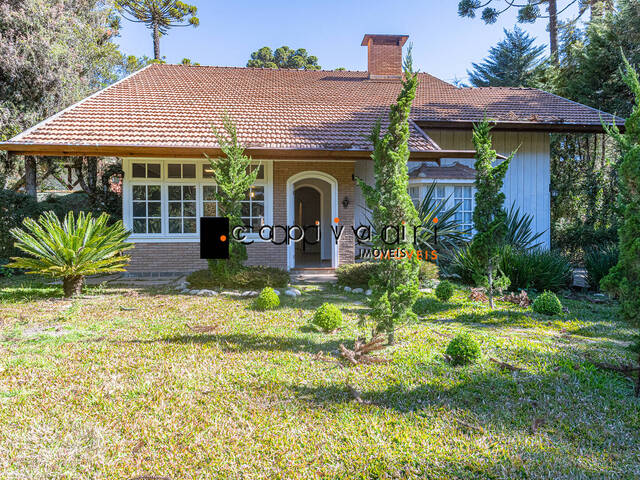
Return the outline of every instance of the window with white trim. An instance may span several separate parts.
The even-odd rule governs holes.
[[[461,223],[465,230],[471,230],[473,227],[472,214],[473,216],[473,187],[469,186],[454,186],[454,204],[461,203],[457,210],[454,217],[457,222]]]
[[[450,208],[459,203],[462,203],[458,208],[454,217],[455,221],[461,223],[463,229],[473,229],[473,224],[472,217],[473,213],[475,188],[471,183],[462,184],[458,183],[455,180],[447,183],[441,182],[437,183],[433,193],[433,199],[438,202],[445,202],[445,208]],[[415,184],[409,187],[409,193],[415,205],[419,205],[423,200],[433,181],[428,179],[418,184]]]
[[[135,179],[161,179],[161,164],[154,162],[133,162],[131,166],[131,177]]]
[[[196,185],[168,185],[168,230],[170,234],[193,233],[197,233],[196,222]]]
[[[196,237],[199,230],[199,217],[204,216],[217,216],[221,214],[215,195],[217,189],[211,165],[207,162],[194,160],[186,161],[174,160],[133,159],[125,161],[125,202],[123,215],[127,228],[131,230],[134,238],[191,238]],[[264,224],[271,222],[272,208],[270,203],[272,194],[271,178],[272,166],[271,161],[265,161],[260,164],[250,165],[250,169],[258,169],[256,181],[242,201],[242,221],[255,232]]]
[[[409,187],[409,194],[413,203],[416,208],[418,208],[422,202],[421,189],[420,187]]]
[[[257,232],[264,224],[264,213],[265,209],[264,202],[265,195],[264,186],[254,185],[247,193],[244,200],[242,203],[241,217],[244,224],[250,227],[252,232]]]
[[[161,185],[149,185],[133,185],[132,190],[132,229],[133,233],[146,234],[157,234],[162,233],[162,190]]]

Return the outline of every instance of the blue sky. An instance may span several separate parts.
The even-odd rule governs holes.
[[[516,12],[506,12],[495,25],[486,25],[479,19],[460,18],[457,14],[457,0],[415,0],[408,1],[351,0],[299,1],[245,1],[189,0],[199,8],[200,27],[196,28],[174,28],[161,41],[161,53],[169,63],[177,63],[185,56],[204,65],[245,66],[251,52],[265,45],[274,48],[284,45],[294,48],[305,48],[319,59],[319,64],[325,69],[344,67],[350,70],[366,70],[366,48],[360,46],[363,34],[370,33],[408,34],[413,45],[414,62],[418,69],[448,81],[456,78],[466,81],[471,62],[479,62],[487,53],[488,49],[503,37],[502,28],[513,28]],[[149,31],[142,26],[123,20],[122,35],[118,40],[124,53],[153,56],[152,42]],[[545,19],[522,26],[542,43],[548,42]]]

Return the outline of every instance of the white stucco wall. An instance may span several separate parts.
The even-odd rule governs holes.
[[[510,165],[505,180],[503,190],[506,196],[505,206],[509,208],[513,202],[522,212],[530,214],[534,217],[532,224],[536,232],[544,232],[541,240],[548,249],[550,242],[550,141],[549,134],[541,132],[501,132],[497,131],[492,133],[494,149],[499,153],[506,156],[514,150],[519,149]],[[473,149],[471,131],[459,130],[434,130],[427,130],[428,135],[443,149]],[[373,161],[356,161],[355,174],[373,185]],[[360,189],[356,188],[355,223],[366,222],[366,217],[361,207],[364,203]],[[447,165],[457,162],[473,167],[474,159],[443,159],[441,165]]]

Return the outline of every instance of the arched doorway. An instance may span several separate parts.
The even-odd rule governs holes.
[[[300,173],[289,178],[287,182],[287,222],[289,226],[297,225],[305,230],[305,239],[298,242],[292,242],[288,249],[288,268],[335,268],[337,264],[337,250],[331,228],[333,219],[337,216],[337,182],[332,176],[320,172],[310,171]]]

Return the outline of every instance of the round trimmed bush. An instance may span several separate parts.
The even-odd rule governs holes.
[[[426,315],[432,313],[438,309],[438,303],[433,297],[423,296],[418,298],[415,302],[413,306],[413,312],[419,316]]]
[[[443,279],[437,286],[435,290],[435,294],[439,300],[443,302],[447,302],[453,295],[454,291],[454,286],[449,282]]]
[[[454,365],[467,365],[472,364],[479,360],[481,353],[480,347],[476,340],[469,333],[462,333],[453,338],[448,345],[445,353],[451,357],[451,363]]]
[[[548,315],[557,315],[562,313],[562,305],[560,301],[557,296],[553,292],[545,291],[535,299],[532,305],[532,309],[537,313]]]
[[[329,303],[324,303],[318,308],[314,314],[312,323],[324,331],[329,332],[334,330],[342,326],[343,318],[342,313],[338,307]]]
[[[280,305],[280,301],[279,297],[276,293],[273,288],[269,287],[265,287],[256,298],[254,302],[254,307],[259,310],[267,310],[275,308]]]

